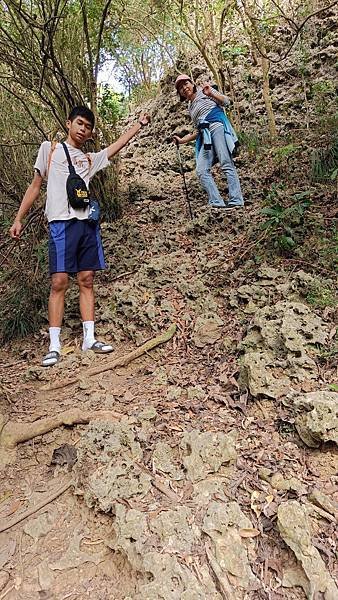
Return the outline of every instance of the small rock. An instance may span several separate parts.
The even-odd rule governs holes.
[[[25,533],[33,538],[35,542],[50,532],[52,528],[52,525],[48,518],[48,514],[44,513],[35,518],[30,520],[25,524],[24,529]]]
[[[197,317],[192,338],[195,344],[198,348],[202,348],[209,344],[213,344],[222,337],[222,327],[224,323],[215,313],[212,317],[208,318],[202,317]]]
[[[308,498],[312,503],[334,516],[338,519],[338,503],[331,499],[318,489],[314,488],[309,495]]]
[[[291,549],[302,566],[305,574],[310,583],[311,597],[316,597],[321,591],[324,595],[325,600],[336,600],[338,597],[338,589],[317,549],[311,542],[311,528],[306,508],[296,501],[292,500],[280,505],[278,509],[278,528],[283,539]]]
[[[138,414],[138,418],[141,420],[145,420],[149,421],[155,419],[157,416],[157,412],[153,406],[149,406],[145,408]]]
[[[201,386],[197,386],[193,387],[188,387],[187,389],[188,395],[188,399],[191,400],[203,400],[205,397],[206,393]]]
[[[275,473],[271,478],[270,482],[272,487],[273,487],[279,491],[285,490],[287,491],[289,490],[294,491],[300,495],[303,495],[307,493],[307,489],[297,478],[293,477],[286,479],[279,473]]]
[[[53,450],[53,456],[52,454],[51,464],[60,465],[68,464],[68,471],[73,467],[77,459],[77,450],[75,446],[68,444],[64,444],[59,447]]]
[[[338,445],[338,392],[319,391],[302,395],[293,400],[293,404],[298,410],[305,409],[296,419],[295,424],[298,433],[304,443],[310,447],[316,448],[323,442],[333,441]]]

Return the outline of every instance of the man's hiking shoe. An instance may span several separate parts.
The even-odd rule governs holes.
[[[54,366],[60,359],[60,353],[56,351],[49,351],[43,358],[41,362],[41,366],[46,367]]]
[[[95,343],[87,350],[91,350],[96,353],[100,354],[104,354],[109,353],[113,351],[113,347],[109,344],[98,341],[93,342]]]

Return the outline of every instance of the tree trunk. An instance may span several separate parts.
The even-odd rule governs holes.
[[[241,120],[240,113],[234,87],[231,73],[230,69],[228,65],[226,65],[226,69],[228,81],[230,88],[230,96],[233,103],[233,109],[231,117],[236,130],[240,131],[241,129]]]
[[[262,56],[262,63],[263,85],[263,97],[266,109],[268,122],[269,131],[271,138],[276,137],[277,133],[275,119],[271,99],[270,93],[269,78],[269,61]],[[266,54],[265,48],[262,48],[263,53]]]

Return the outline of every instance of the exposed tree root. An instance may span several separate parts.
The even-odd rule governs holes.
[[[118,420],[123,416],[113,411],[108,411],[86,412],[79,409],[71,409],[54,416],[41,419],[32,423],[12,422],[10,421],[5,424],[0,432],[0,463],[7,463],[11,461],[10,452],[14,450],[18,444],[32,439],[38,436],[49,432],[63,425],[86,424],[93,420],[101,419],[112,420]]]
[[[113,369],[120,366],[125,366],[137,358],[158,346],[169,341],[174,335],[176,331],[176,324],[172,324],[166,332],[156,337],[149,340],[145,343],[126,355],[108,362],[101,366],[92,368],[86,370],[86,376],[93,376]],[[41,388],[44,391],[60,389],[70,385],[76,384],[81,378],[79,375],[78,377],[74,377],[45,386]]]
[[[16,516],[10,520],[6,520],[6,522],[2,523],[0,521],[0,533],[4,532],[38,511],[50,503],[71,487],[74,483],[73,480],[69,480],[61,486],[49,494],[45,494],[43,499],[39,502]]]

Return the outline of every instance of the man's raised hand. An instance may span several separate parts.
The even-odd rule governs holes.
[[[141,113],[141,114],[138,120],[142,127],[147,125],[149,124],[151,119],[150,120],[150,115],[146,113]]]

